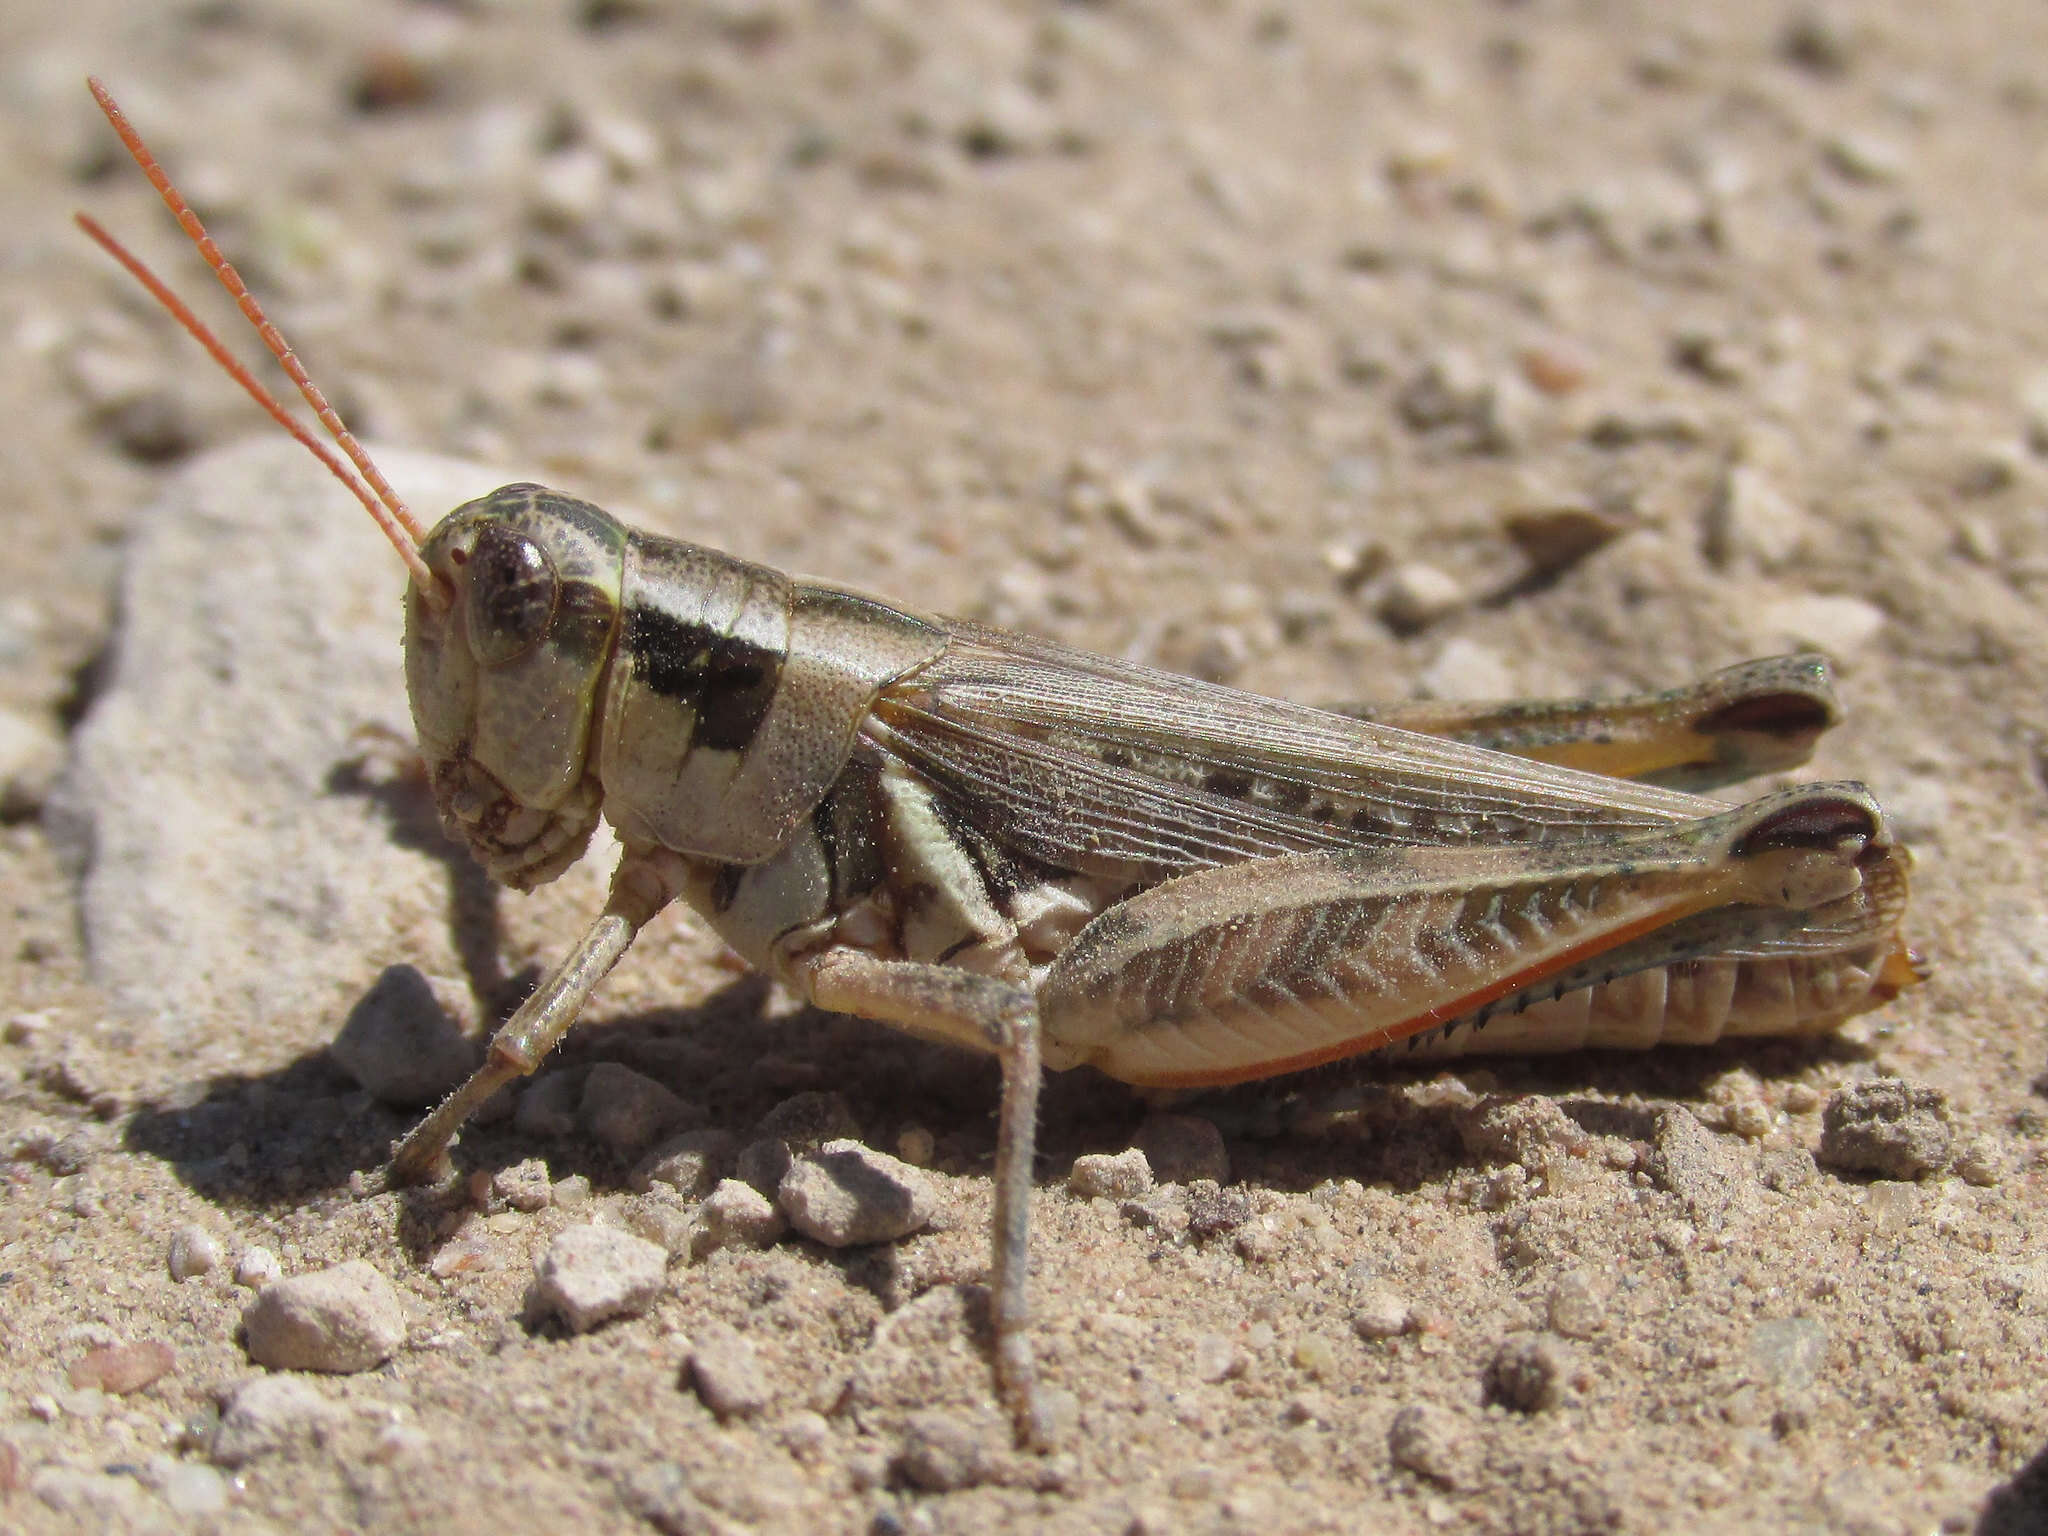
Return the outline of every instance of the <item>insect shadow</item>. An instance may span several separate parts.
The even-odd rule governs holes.
[[[378,728],[362,727],[356,734],[361,750],[334,763],[322,784],[327,794],[368,800],[384,816],[394,845],[426,855],[443,865],[447,873],[449,933],[471,991],[488,1013],[502,1019],[537,984],[541,971],[537,964],[509,974],[503,964],[502,890],[475,861],[464,845],[449,838],[442,828],[418,750],[411,742]]]

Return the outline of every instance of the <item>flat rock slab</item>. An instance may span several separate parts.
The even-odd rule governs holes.
[[[104,685],[80,731],[51,819],[78,870],[83,924],[93,974],[131,1024],[183,1045],[205,1036],[212,1020],[226,1050],[251,1031],[319,1021],[330,1031],[389,960],[412,960],[431,972],[461,974],[446,925],[447,852],[397,828],[390,794],[359,772],[365,726],[413,738],[401,671],[403,567],[358,506],[296,443],[268,438],[198,459],[134,525],[121,586],[120,619]],[[470,464],[391,452],[381,464],[425,522],[510,478]]]

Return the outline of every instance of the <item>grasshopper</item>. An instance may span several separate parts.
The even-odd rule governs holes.
[[[79,221],[364,503],[408,566],[404,665],[418,741],[443,823],[499,881],[524,891],[577,862],[602,817],[622,845],[607,903],[578,944],[492,1038],[484,1065],[395,1147],[390,1183],[444,1178],[450,1141],[486,1097],[539,1066],[643,927],[680,898],[744,958],[815,1003],[996,1057],[1002,1070],[991,1281],[997,1383],[1027,1441],[1042,1427],[1029,1338],[1027,1239],[1040,1074],[1087,1064],[1135,1086],[1180,1090],[1279,1075],[1398,1043],[1539,1050],[1825,1031],[1921,979],[1922,965],[1899,938],[1910,860],[1861,784],[1803,784],[1736,806],[1699,792],[1801,763],[1838,713],[1825,663],[1810,655],[1746,664],[1689,687],[1610,702],[1401,705],[1333,712],[1282,702],[907,608],[629,527],[595,506],[533,484],[506,485],[423,530],[348,432],[102,87],[91,86],[109,120],[359,474],[279,405],[161,282],[85,216]]]

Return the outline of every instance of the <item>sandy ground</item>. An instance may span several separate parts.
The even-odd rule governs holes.
[[[2034,5],[1721,6],[1681,22],[1656,4],[1277,5],[259,4],[146,8],[83,0],[10,12],[0,79],[5,444],[0,1009],[0,1523],[12,1528],[833,1531],[2048,1529],[2048,1048],[2048,605],[2048,21]],[[637,1191],[605,1138],[503,1122],[464,1145],[469,1166],[516,1167],[546,1206],[465,1211],[349,1192],[405,1122],[322,1054],[383,963],[413,957],[498,1006],[567,943],[595,880],[500,903],[399,813],[379,825],[427,867],[430,899],[334,943],[342,974],[255,1009],[138,1003],[117,955],[89,955],[44,808],[59,746],[100,697],[133,530],[197,453],[252,432],[250,409],[70,228],[84,206],[211,295],[81,89],[105,75],[348,412],[378,441],[518,468],[663,530],[954,612],[1300,699],[1622,690],[1805,644],[1834,653],[1851,713],[1810,772],[1868,781],[1920,856],[1912,934],[1939,966],[1930,984],[1823,1044],[1354,1072],[1195,1106],[1224,1133],[1230,1182],[1129,1210],[1067,1190],[1074,1156],[1128,1147],[1147,1110],[1114,1084],[1056,1079],[1045,1102],[1037,1225],[1042,1355],[1080,1417],[1050,1457],[1006,1452],[958,1288],[981,1277],[993,1082],[985,1066],[810,1011],[723,968],[715,945],[680,919],[630,962],[555,1076],[625,1062],[741,1143],[791,1094],[831,1089],[867,1142],[926,1161],[941,1197],[937,1229],[881,1250],[696,1248],[696,1208]],[[396,1288],[405,1344],[377,1369],[297,1381],[236,1448],[220,1429],[251,1380],[236,1273],[260,1247],[290,1276],[364,1259]],[[525,1319],[533,1262],[565,1228],[595,1223],[664,1237],[680,1254],[651,1308],[581,1337]],[[1823,1108],[1840,1088],[1887,1076],[1938,1097],[1947,1164],[1911,1181],[1815,1166]],[[683,1362],[738,1335],[753,1347],[745,1411],[714,1415]],[[322,797],[365,799],[340,718],[311,674],[282,685],[343,740]],[[1564,562],[1527,532],[1559,522],[1616,536]],[[276,841],[259,881],[291,886],[294,853]]]

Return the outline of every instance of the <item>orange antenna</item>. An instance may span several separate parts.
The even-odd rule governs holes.
[[[360,479],[302,424],[233,356],[198,316],[138,259],[87,215],[74,215],[81,228],[135,277],[150,293],[266,411],[328,467],[355,494],[396,549],[428,600],[446,597],[445,588],[420,556],[423,529],[312,379],[286,341],[101,82],[89,76],[87,84],[105,116],[200,253],[344,453],[362,474]]]

